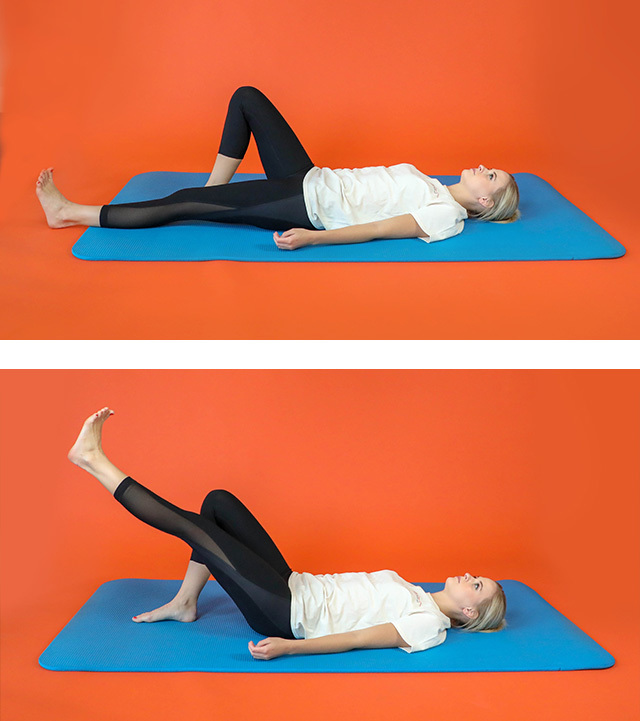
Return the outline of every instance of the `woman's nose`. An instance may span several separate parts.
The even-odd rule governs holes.
[[[482,172],[484,171],[484,167],[481,163],[479,166],[479,171]]]

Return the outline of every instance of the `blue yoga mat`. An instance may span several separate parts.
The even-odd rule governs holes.
[[[164,604],[176,594],[180,581],[133,579],[120,579],[103,584],[62,630],[40,657],[40,663],[45,669],[75,671],[194,671],[260,673],[395,672],[546,671],[606,668],[615,664],[612,656],[529,587],[517,581],[501,581],[508,599],[508,628],[502,632],[485,634],[450,630],[443,645],[410,655],[399,649],[367,649],[338,654],[302,656],[284,656],[268,661],[253,660],[247,649],[248,640],[256,642],[262,637],[251,629],[229,598],[215,581],[208,582],[200,598],[198,619],[195,623],[161,622],[149,624],[132,622],[130,617]],[[420,583],[427,592],[442,590],[442,584]]]
[[[335,246],[311,246],[292,251],[279,250],[274,244],[271,231],[245,226],[195,221],[186,221],[155,228],[135,229],[88,228],[74,245],[73,254],[83,260],[177,261],[227,260],[279,262],[375,262],[565,260],[621,257],[626,248],[540,177],[527,173],[519,173],[515,175],[520,189],[522,220],[505,225],[466,220],[464,232],[452,238],[428,244],[418,239],[395,239]],[[113,200],[116,204],[164,197],[182,188],[204,186],[208,174],[165,172],[151,172],[134,176]],[[254,174],[237,174],[233,181],[257,179],[266,176]],[[458,181],[458,176],[435,176],[446,185]]]

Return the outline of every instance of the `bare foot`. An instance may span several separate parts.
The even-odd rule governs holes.
[[[54,228],[63,228],[78,224],[68,219],[68,211],[73,204],[61,194],[55,185],[52,176],[53,167],[41,171],[36,184],[36,194],[44,210],[49,227]]]
[[[93,460],[100,455],[104,455],[101,444],[102,428],[106,419],[112,415],[115,411],[105,407],[88,418],[85,422],[75,443],[69,452],[68,457],[71,462],[86,470],[91,466]]]
[[[192,622],[196,620],[197,614],[197,603],[193,601],[186,601],[184,602],[178,601],[174,598],[172,601],[152,611],[146,612],[132,618],[135,623],[148,622],[153,622],[167,620],[171,620],[185,622]]]

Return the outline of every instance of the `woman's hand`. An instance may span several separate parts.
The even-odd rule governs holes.
[[[248,647],[251,654],[254,659],[263,660],[269,660],[288,653],[291,641],[282,638],[274,637],[270,637],[259,641],[257,645],[250,641]]]
[[[288,250],[292,250],[309,245],[313,243],[314,233],[319,232],[300,228],[295,228],[286,231],[280,235],[276,231],[273,236],[276,245],[279,249]]]

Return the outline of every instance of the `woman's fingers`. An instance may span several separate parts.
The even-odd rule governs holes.
[[[293,250],[308,245],[311,241],[311,233],[307,230],[298,228],[294,228],[284,232],[280,235],[276,232],[272,235],[275,243],[279,249]]]
[[[252,642],[249,642],[248,646],[250,653],[254,659],[258,659],[267,660],[267,649],[258,646],[264,642],[260,641],[257,645]]]
[[[273,236],[275,243],[279,249],[291,249],[291,240],[287,235],[288,231],[279,236],[276,231]]]
[[[269,637],[261,640],[255,645],[251,640],[248,645],[250,653],[254,659],[265,660],[270,660],[282,654],[282,651],[278,649],[281,639]]]

